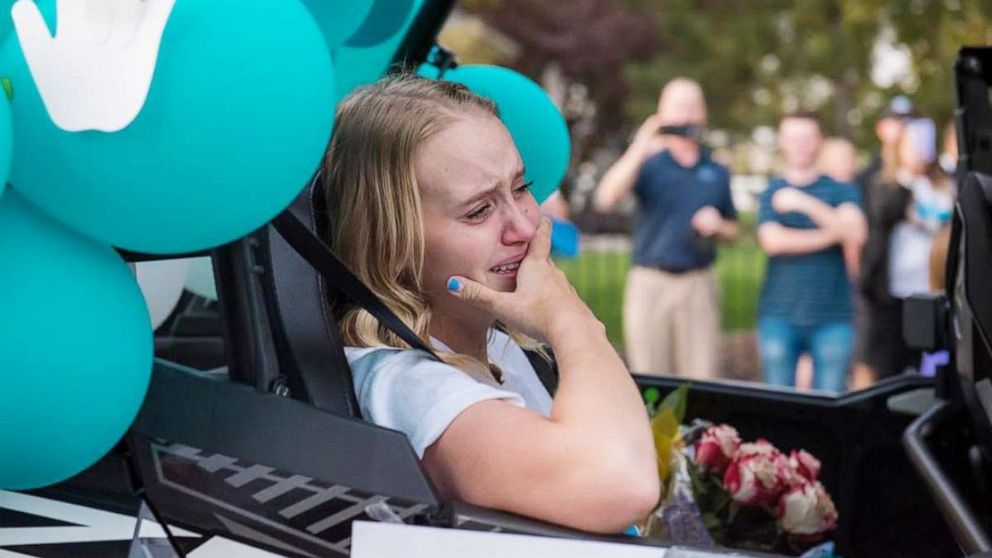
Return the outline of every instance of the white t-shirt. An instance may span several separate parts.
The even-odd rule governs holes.
[[[546,417],[550,415],[551,399],[522,349],[505,333],[491,329],[488,345],[488,359],[503,372],[503,385],[496,386],[479,381],[458,369],[434,359],[424,351],[383,348],[345,347],[345,353],[351,367],[355,390],[362,415],[375,424],[400,431],[406,434],[418,456],[422,458],[426,448],[436,441],[458,415],[473,404],[486,400],[501,399],[520,407],[529,409]],[[437,350],[450,352],[449,348],[434,339]]]
[[[889,271],[889,290],[893,297],[902,299],[918,293],[925,293],[930,291],[929,278],[929,262],[933,233],[917,224],[903,221],[895,226],[890,238]]]
[[[949,188],[936,189],[930,180],[925,177],[905,179],[906,186],[913,194],[912,221],[904,220],[896,225],[890,237],[889,266],[889,291],[894,297],[902,299],[918,293],[925,293],[931,291],[929,282],[930,255],[933,238],[940,227],[950,219],[954,205],[953,191]]]

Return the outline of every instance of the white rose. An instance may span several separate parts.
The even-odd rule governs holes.
[[[832,500],[821,483],[817,481],[810,483],[805,483],[795,486],[786,492],[780,499],[777,510],[778,522],[781,529],[792,534],[814,535],[828,531],[836,527],[838,513]]]

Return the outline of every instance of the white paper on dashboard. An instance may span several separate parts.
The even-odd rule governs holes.
[[[161,39],[175,0],[56,0],[56,36],[52,36],[36,4],[31,0],[18,0],[11,9],[11,17],[27,64],[49,116],[58,127],[69,132],[92,130],[115,132],[127,127],[139,114],[146,100],[156,65]]]
[[[383,523],[357,521],[352,524],[351,558],[446,558],[450,557],[495,558],[662,558],[666,556],[666,550],[661,548],[591,541],[582,541],[523,535],[428,527]]]

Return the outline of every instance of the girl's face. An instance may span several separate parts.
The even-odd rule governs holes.
[[[427,300],[436,308],[438,302],[449,304],[457,300],[445,291],[448,278],[453,275],[463,276],[499,291],[514,291],[516,284],[516,270],[537,230],[540,218],[539,208],[525,181],[523,164],[512,138],[502,123],[494,116],[475,112],[462,115],[422,144],[415,157],[414,166],[421,197],[426,247],[424,277]]]

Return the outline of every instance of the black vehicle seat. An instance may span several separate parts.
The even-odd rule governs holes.
[[[298,254],[272,226],[268,225],[263,233],[261,251],[264,266],[268,271],[263,282],[263,292],[276,352],[291,395],[296,398],[307,401],[321,409],[361,418],[354,390],[351,373],[343,349],[337,323],[332,313],[325,281],[322,275]],[[327,225],[321,174],[317,173],[289,209],[313,232],[322,237]]]
[[[279,235],[270,223],[252,233],[213,251],[212,255],[230,380],[254,386],[257,391],[273,392],[307,402],[322,410],[345,416],[360,418],[350,372],[327,296],[325,279]],[[322,202],[319,172],[311,180],[290,206],[290,210],[313,231],[319,231],[317,204]]]

